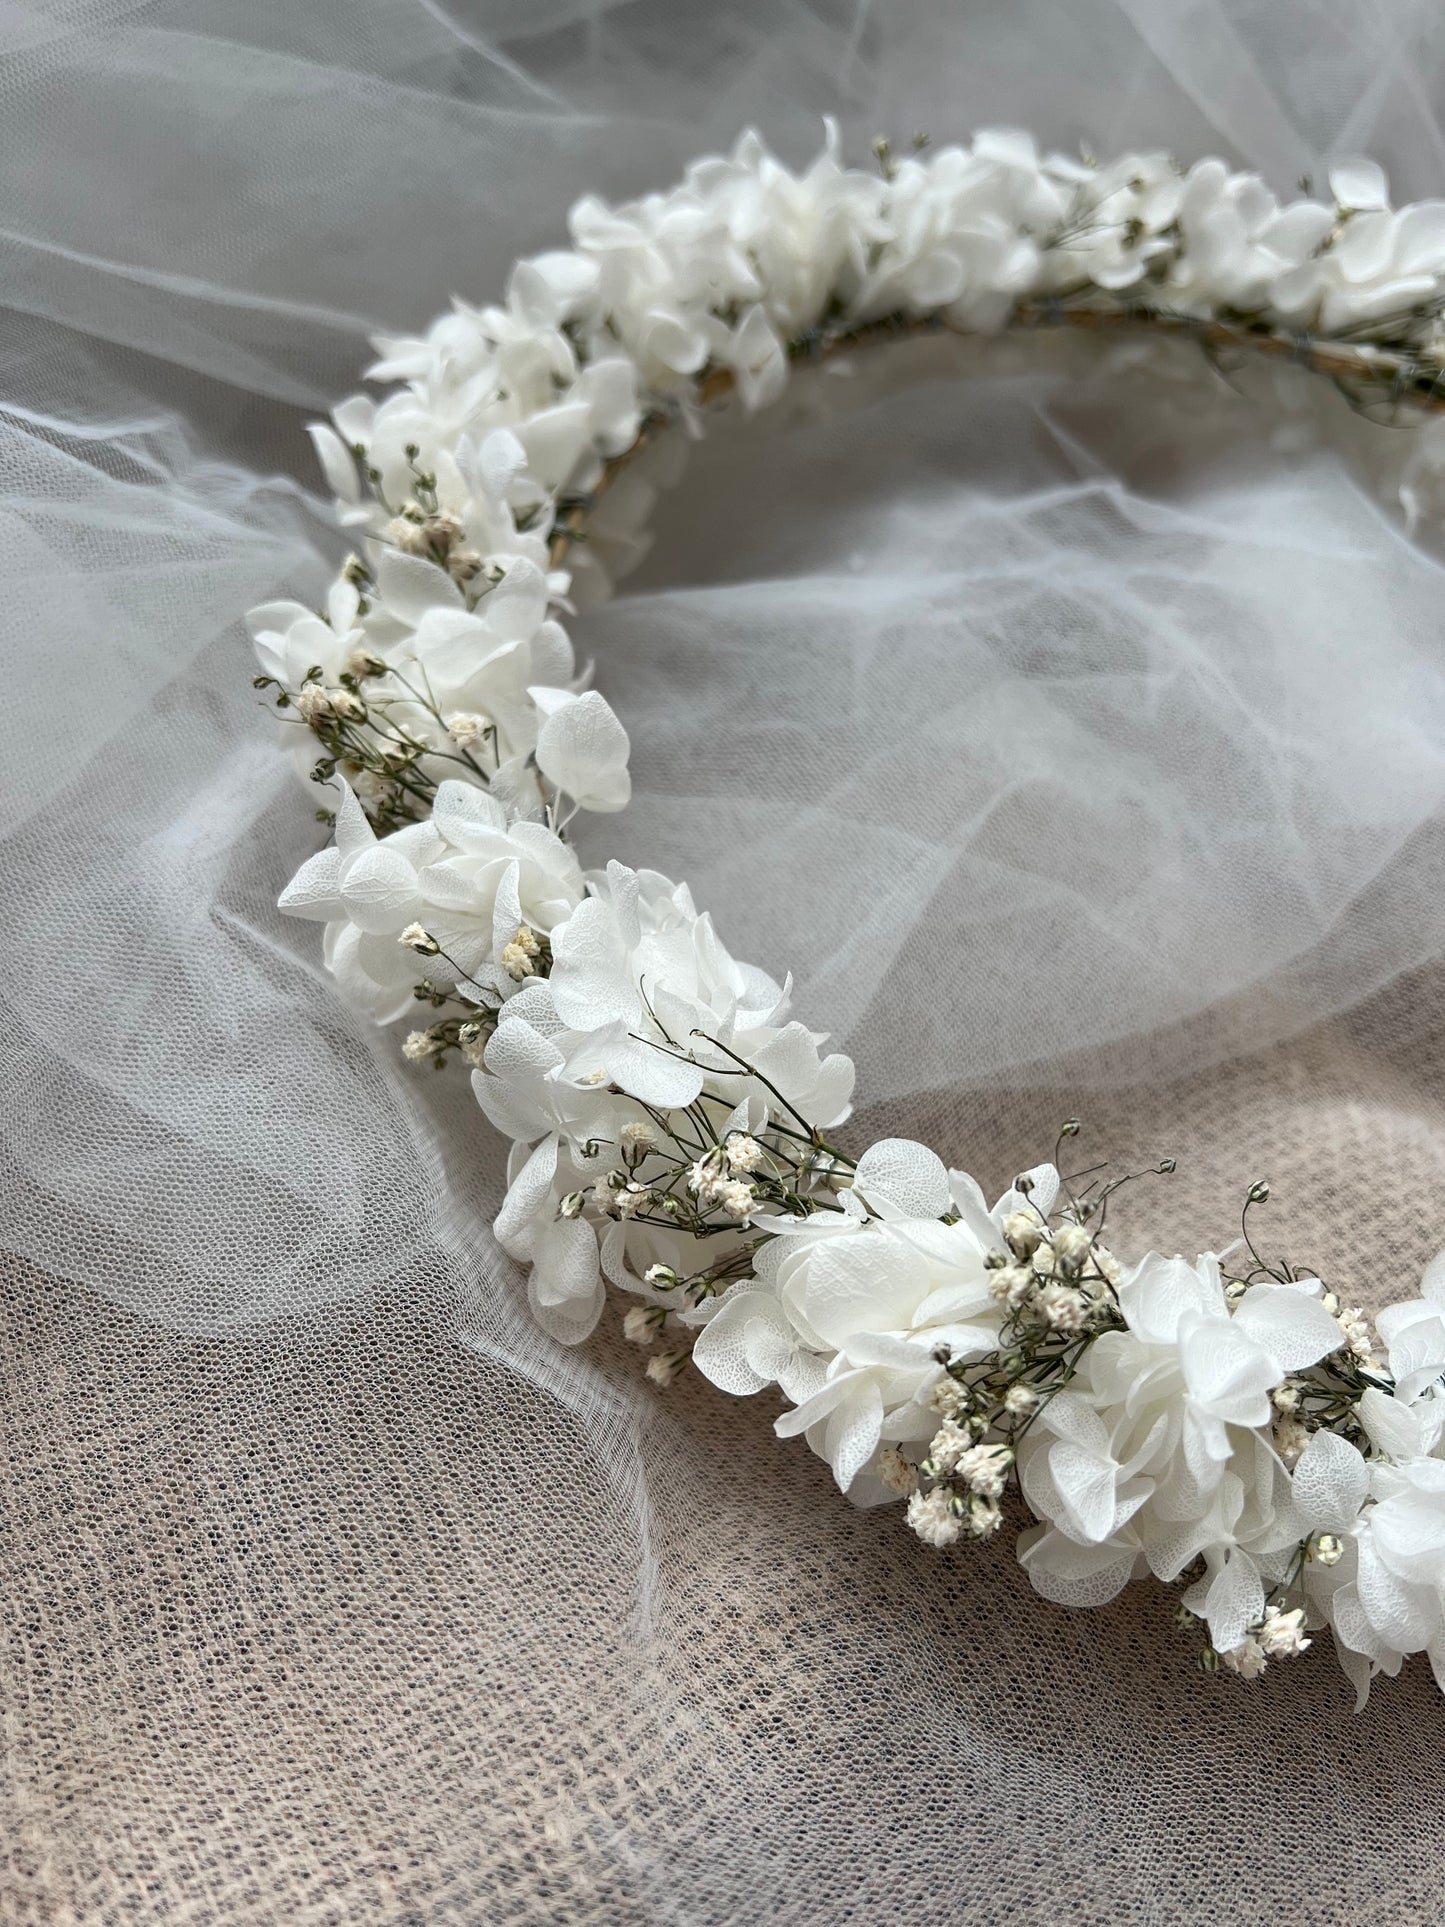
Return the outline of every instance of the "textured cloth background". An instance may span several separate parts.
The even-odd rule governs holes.
[[[1035,1600],[1007,1543],[937,1556],[888,1512],[854,1513],[807,1451],[771,1436],[772,1407],[686,1380],[659,1394],[612,1322],[572,1354],[542,1339],[490,1234],[502,1159],[462,1080],[417,1072],[333,998],[311,930],[275,913],[276,892],[320,835],[253,696],[238,612],[287,588],[313,597],[340,548],[315,497],[303,420],[354,385],[371,329],[421,326],[452,292],[487,298],[517,252],[553,244],[578,191],[641,192],[753,120],[796,161],[834,110],[851,142],[1011,120],[1060,145],[1156,142],[1258,165],[1281,192],[1333,152],[1376,151],[1407,195],[1442,192],[1445,31],[1433,7],[1015,0],[997,6],[457,0],[0,0],[0,754],[6,956],[0,992],[0,1921],[22,1923],[834,1923],[1378,1923],[1437,1918],[1445,1842],[1445,1709],[1421,1661],[1355,1716],[1326,1642],[1252,1686],[1203,1679],[1158,1587],[1090,1616]],[[1445,671],[1434,533],[1407,541],[1395,496],[1414,444],[1292,378],[1034,342],[923,354],[811,386],[773,420],[718,428],[658,510],[658,545],[615,603],[575,624],[633,738],[637,804],[585,846],[688,875],[739,953],[799,974],[798,1009],[860,1060],[858,1139],[903,1131],[999,1188],[1079,1114],[1089,1156],[1179,1159],[1178,1175],[1121,1194],[1117,1245],[1194,1249],[1232,1237],[1243,1187],[1271,1179],[1260,1235],[1370,1306],[1408,1294],[1445,1233]]]

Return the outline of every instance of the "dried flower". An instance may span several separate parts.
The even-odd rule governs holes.
[[[447,733],[459,747],[466,747],[482,735],[487,726],[485,718],[473,712],[457,711],[446,718]]]
[[[878,1475],[885,1489],[902,1498],[916,1492],[918,1482],[916,1468],[893,1446],[886,1446],[880,1451],[877,1464]]]
[[[729,1169],[735,1173],[749,1173],[757,1169],[763,1158],[763,1149],[753,1137],[746,1135],[735,1135],[729,1139],[725,1148],[725,1155]]]
[[[1293,1657],[1305,1651],[1312,1642],[1304,1634],[1304,1613],[1302,1607],[1285,1611],[1276,1606],[1270,1606],[1254,1636],[1265,1654],[1273,1658]]]
[[[640,1345],[650,1344],[658,1332],[660,1321],[654,1308],[642,1306],[633,1306],[626,1311],[623,1321],[624,1336],[628,1342]]]
[[[935,1487],[927,1492],[915,1491],[908,1499],[906,1515],[908,1525],[925,1544],[941,1549],[955,1544],[963,1534],[963,1522],[951,1506],[949,1495],[944,1487]]]
[[[1223,1666],[1243,1679],[1251,1681],[1257,1679],[1266,1668],[1267,1656],[1263,1647],[1253,1636],[1249,1636],[1235,1648],[1218,1654]]]

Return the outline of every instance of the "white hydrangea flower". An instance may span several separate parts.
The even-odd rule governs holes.
[[[1422,1283],[1420,1298],[1389,1306],[1375,1317],[1376,1328],[1388,1348],[1388,1367],[1396,1383],[1396,1395],[1411,1403],[1445,1375],[1445,1254],[1439,1255],[1426,1270]]]
[[[1089,1348],[1068,1388],[1045,1404],[1020,1451],[1020,1478],[1032,1511],[1048,1525],[1029,1536],[1022,1555],[1038,1590],[1068,1603],[1094,1603],[1126,1584],[1142,1557],[1161,1579],[1172,1579],[1202,1552],[1210,1569],[1187,1601],[1210,1620],[1213,1643],[1221,1652],[1237,1645],[1265,1608],[1258,1556],[1276,1553],[1299,1538],[1285,1510],[1289,1479],[1262,1435],[1272,1417],[1271,1388],[1340,1347],[1340,1329],[1317,1297],[1318,1287],[1254,1286],[1230,1309],[1216,1259],[1207,1255],[1194,1263],[1152,1255],[1122,1277],[1117,1293],[1128,1330],[1104,1332]]]
[[[939,1428],[931,1393],[942,1371],[935,1353],[941,1343],[957,1358],[981,1355],[997,1343],[998,1315],[985,1262],[993,1242],[965,1223],[944,1224],[933,1218],[877,1220],[850,1213],[826,1213],[777,1227],[777,1236],[757,1256],[754,1280],[730,1290],[701,1333],[693,1356],[700,1369],[725,1390],[750,1393],[777,1382],[796,1407],[776,1421],[780,1437],[805,1433],[813,1450],[830,1463],[840,1488],[847,1492],[883,1443],[927,1442]]]
[[[1294,1472],[1295,1505],[1306,1532],[1342,1541],[1341,1555],[1306,1563],[1306,1595],[1312,1614],[1329,1620],[1342,1665],[1356,1685],[1359,1704],[1364,1704],[1374,1672],[1397,1673],[1405,1655],[1426,1650],[1439,1679],[1445,1680],[1445,1460],[1428,1456],[1397,1461],[1366,1460],[1352,1443],[1324,1430],[1315,1434]]]
[[[788,992],[756,967],[736,962],[719,941],[709,916],[697,913],[688,890],[650,871],[636,872],[614,862],[567,922],[553,933],[552,996],[565,1027],[592,1035],[597,1061],[613,1081],[637,1098],[669,1109],[687,1104],[706,1086],[736,1105],[747,1093],[746,1066],[751,1066],[811,1120],[825,1127],[847,1115],[854,1067],[844,1056],[819,1057],[818,1037],[786,1019]]]
[[[422,971],[401,940],[411,924],[419,924],[445,954],[429,959],[423,972],[440,982],[466,978],[504,997],[516,987],[502,965],[502,954],[522,923],[544,934],[564,919],[581,899],[583,884],[576,857],[558,837],[538,824],[508,821],[504,808],[483,791],[458,781],[440,785],[432,817],[378,840],[352,792],[343,785],[334,844],[304,863],[279,902],[292,915],[326,921],[325,957],[345,996],[382,1022],[392,1021],[413,1007],[412,989]]]

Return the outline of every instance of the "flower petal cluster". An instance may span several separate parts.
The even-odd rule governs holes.
[[[566,919],[582,898],[583,881],[575,855],[560,838],[537,822],[509,821],[505,809],[485,792],[459,782],[442,783],[430,818],[378,839],[352,791],[343,788],[334,844],[307,861],[283,894],[280,906],[294,915],[325,921],[324,956],[345,995],[381,1022],[394,1020],[414,1008],[413,989],[422,975],[441,982],[462,981],[502,999],[517,989],[503,956],[521,928],[545,934]],[[415,925],[429,943],[402,941]]]
[[[823,1038],[787,1018],[788,988],[727,952],[707,915],[698,913],[685,886],[614,863],[551,933],[551,973],[506,1001],[473,1083],[480,1106],[517,1149],[498,1232],[507,1248],[527,1259],[564,1198],[602,1171],[601,1215],[622,1218],[628,1235],[613,1244],[618,1267],[650,1237],[648,1220],[668,1221],[665,1200],[730,1220],[752,1217],[752,1178],[765,1163],[770,1114],[806,1115],[827,1126],[847,1117],[854,1075],[849,1058],[820,1052]],[[714,1145],[698,1144],[701,1156],[660,1184],[657,1137],[648,1120],[684,1112],[705,1099],[717,1124]],[[567,1234],[580,1250],[583,1226]]]
[[[1439,1442],[1440,1418],[1403,1440],[1388,1413],[1374,1415],[1385,1434],[1409,1454],[1401,1457],[1364,1456],[1353,1443],[1329,1431],[1317,1432],[1301,1456],[1294,1475],[1295,1505],[1306,1532],[1328,1536],[1343,1549],[1326,1564],[1314,1560],[1307,1568],[1305,1595],[1318,1622],[1330,1624],[1342,1664],[1355,1683],[1362,1706],[1375,1673],[1397,1674],[1405,1655],[1425,1651],[1445,1691],[1445,1460],[1420,1447]],[[1366,1394],[1384,1407],[1392,1402],[1382,1394]]]
[[[840,1489],[871,1503],[892,1496],[873,1475],[880,1446],[926,1442],[938,1428],[938,1412],[930,1398],[942,1375],[939,1348],[955,1361],[984,1356],[997,1346],[1001,1317],[987,1262],[1000,1243],[1002,1222],[1019,1199],[1012,1191],[989,1214],[971,1179],[949,1172],[927,1147],[905,1140],[884,1140],[866,1152],[840,1210],[774,1226],[773,1240],[758,1253],[753,1276],[728,1292],[708,1318],[693,1349],[697,1367],[725,1391],[750,1394],[776,1383],[793,1405],[775,1424],[780,1437],[802,1436],[831,1466]]]
[[[1038,1591],[1064,1603],[1100,1603],[1145,1567],[1169,1582],[1202,1557],[1208,1568],[1192,1599],[1220,1652],[1236,1647],[1265,1608],[1263,1579],[1299,1537],[1288,1503],[1289,1477],[1267,1440],[1272,1392],[1290,1373],[1313,1364],[1341,1347],[1341,1329],[1319,1300],[1318,1285],[1255,1284],[1231,1307],[1214,1256],[1189,1261],[1152,1254],[1122,1277],[1117,1294],[1126,1329],[1103,1333],[1089,1348],[1068,1388],[1046,1404],[1019,1453],[1022,1486],[1031,1508],[1045,1524],[1031,1532],[1020,1554]]]

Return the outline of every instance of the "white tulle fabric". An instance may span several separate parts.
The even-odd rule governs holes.
[[[1282,1668],[1267,1697],[1181,1684],[1181,1650],[1148,1601],[1084,1622],[1024,1593],[1007,1547],[944,1566],[882,1518],[833,1504],[826,1467],[779,1445],[755,1407],[691,1386],[670,1407],[601,1341],[564,1355],[529,1323],[520,1273],[489,1232],[506,1173],[468,1091],[408,1065],[336,999],[305,930],[273,910],[278,889],[321,841],[247,686],[246,606],[321,594],[337,555],[302,424],[352,386],[372,332],[415,330],[455,294],[484,299],[588,186],[614,200],[664,182],[751,120],[796,161],[836,112],[851,143],[1013,121],[1054,143],[1227,152],[1282,191],[1338,153],[1376,153],[1401,201],[1441,190],[1443,29],[1416,7],[1050,6],[665,5],[115,4],[0,6],[4,771],[3,1282],[7,1483],[0,1595],[13,1716],[0,1865],[16,1918],[110,1920],[158,1903],[195,1920],[799,1920],[1217,1920],[1249,1894],[1322,1921],[1407,1918],[1438,1881],[1434,1685],[1410,1669],[1356,1722],[1329,1666]],[[572,638],[632,736],[632,807],[583,832],[580,851],[686,875],[739,954],[798,971],[797,1005],[859,1063],[861,1137],[917,1136],[1001,1187],[1068,1110],[1088,1110],[1096,1140],[1195,1160],[1147,1228],[1194,1250],[1216,1237],[1245,1163],[1296,1196],[1295,1250],[1375,1303],[1408,1295],[1440,1237],[1427,1203],[1445,1194],[1436,959],[1444,942],[1445,687],[1430,466],[1296,375],[1236,375],[1036,342],[901,354],[708,438],[653,517],[654,554]],[[1323,1521],[1354,1472],[1321,1477]]]

